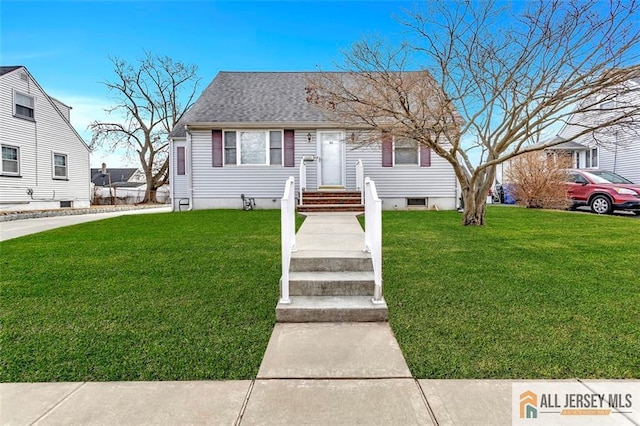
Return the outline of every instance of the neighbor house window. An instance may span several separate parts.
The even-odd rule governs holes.
[[[15,107],[14,112],[15,116],[16,116],[33,120],[34,118],[34,107],[35,103],[34,101],[34,97],[26,95],[16,92],[14,92],[14,99]]]
[[[592,149],[591,149],[590,153],[591,159],[591,167],[593,168],[597,168],[598,166],[598,149],[596,148]]]
[[[281,130],[275,131],[224,131],[224,154],[225,164],[230,165],[236,164],[241,165],[282,165],[283,141],[283,135]]]
[[[410,139],[404,139],[396,138],[394,141],[394,165],[419,165],[419,153],[418,146],[416,142]]]
[[[66,179],[68,175],[67,172],[67,155],[65,154],[53,153],[53,175],[54,179]]]
[[[579,169],[581,167],[580,164],[580,151],[576,151],[575,154],[575,168]]]
[[[3,175],[13,175],[17,176],[20,172],[19,162],[20,158],[19,152],[19,148],[17,147],[6,145],[1,145],[2,155],[2,169],[1,171]]]
[[[591,166],[591,160],[590,151],[585,151],[585,168],[590,168]]]

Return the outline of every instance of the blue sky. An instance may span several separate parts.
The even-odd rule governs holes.
[[[112,1],[2,1],[0,5],[0,61],[2,65],[24,65],[49,94],[72,106],[72,123],[87,141],[92,137],[86,128],[91,121],[105,119],[104,109],[110,102],[106,88],[98,82],[113,78],[109,55],[132,61],[143,56],[145,50],[198,66],[202,90],[219,71],[305,71],[318,69],[330,70],[340,58],[340,52],[366,35],[380,35],[392,40],[401,40],[404,29],[394,18],[402,16],[402,9],[412,9],[413,2],[355,1],[351,2],[333,1],[313,2],[309,1],[261,2],[235,1]],[[123,158],[121,153],[110,154],[102,150],[92,154],[92,167],[98,167],[103,160],[111,167],[137,165],[136,160]]]

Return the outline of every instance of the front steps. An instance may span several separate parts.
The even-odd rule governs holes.
[[[291,304],[278,303],[276,310],[276,321],[281,322],[385,322],[388,317],[388,308],[383,299],[380,303],[373,303],[374,283],[373,267],[370,254],[363,251],[364,234],[354,214],[345,215],[316,215],[307,217],[298,234],[299,251],[292,253],[289,278]]]
[[[301,213],[310,212],[364,212],[364,206],[362,202],[361,192],[357,191],[332,190],[326,191],[304,191],[302,195],[303,204],[298,206],[297,210]]]

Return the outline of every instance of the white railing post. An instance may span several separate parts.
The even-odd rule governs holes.
[[[382,292],[382,213],[381,208],[383,202],[379,199],[374,181],[367,177],[364,181],[365,226],[365,251],[371,252],[372,261],[374,272],[374,284],[375,282],[373,303],[384,303]]]
[[[286,182],[285,187],[284,194],[281,200],[281,238],[282,260],[282,271],[280,295],[280,303],[291,303],[289,293],[289,271],[290,267],[291,253],[296,250],[295,225],[295,181],[294,177],[289,177]]]
[[[356,163],[356,190],[361,192],[361,199],[364,200],[364,171],[363,164],[361,159],[358,159]]]
[[[299,205],[303,205],[303,193],[306,189],[307,183],[306,184],[307,178],[307,170],[305,159],[304,161],[304,157],[300,162],[299,173],[300,190],[299,199]]]

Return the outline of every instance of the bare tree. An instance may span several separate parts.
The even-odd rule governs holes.
[[[102,83],[110,90],[116,105],[106,111],[115,116],[112,122],[94,122],[89,126],[93,133],[91,146],[108,145],[111,149],[124,148],[137,156],[146,178],[146,190],[144,202],[156,203],[156,190],[168,182],[169,168],[167,135],[193,103],[199,81],[196,66],[175,62],[170,57],[154,55],[148,52],[134,66],[119,58],[109,58],[113,64],[116,79]]]
[[[506,190],[510,190],[516,199],[516,203],[529,208],[564,209],[571,205],[565,184],[566,169],[571,167],[572,160],[570,155],[549,153],[549,156],[539,152],[528,152],[511,159],[506,175],[510,183]]]
[[[428,147],[451,164],[459,182],[464,203],[463,225],[484,225],[486,196],[494,181],[496,165],[522,153],[535,151],[605,130],[637,128],[640,116],[639,87],[628,80],[640,76],[639,60],[640,34],[637,27],[638,5],[634,0],[590,1],[547,1],[515,2],[513,10],[504,3],[441,0],[428,2],[426,9],[408,12],[404,23],[410,38],[397,48],[377,39],[363,39],[345,53],[340,73],[320,73],[308,83],[307,99],[322,108],[337,122],[354,127],[368,128],[404,138],[409,137]],[[568,139],[560,140],[551,136],[567,123],[579,126]],[[380,143],[380,132],[361,132],[356,144]],[[603,119],[587,121],[583,118],[603,113],[602,105],[608,105]],[[617,96],[620,102],[606,103]]]

